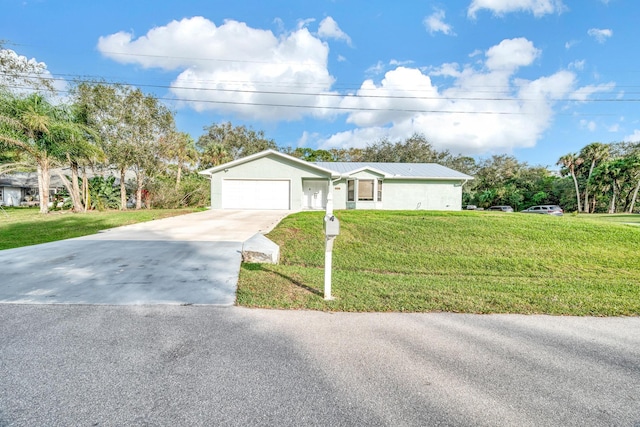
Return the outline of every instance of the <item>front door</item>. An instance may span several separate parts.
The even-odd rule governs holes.
[[[315,181],[304,180],[303,183],[303,189],[305,204],[306,204],[305,208],[310,209],[323,209],[326,207],[327,185],[328,185],[326,181]]]

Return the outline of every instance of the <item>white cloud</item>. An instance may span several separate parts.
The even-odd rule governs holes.
[[[586,120],[582,119],[584,120],[580,120],[580,127],[588,130],[592,132],[596,130],[597,128],[597,126],[595,122]]]
[[[574,40],[572,40],[565,43],[565,49],[569,50],[570,49],[577,44],[578,44],[578,41]]]
[[[473,0],[468,9],[468,17],[475,18],[478,11],[485,9],[491,11],[494,15],[501,16],[508,13],[517,12],[527,12],[532,13],[536,18],[547,14],[562,13],[566,8],[561,0]]]
[[[315,145],[317,140],[321,137],[318,133],[310,133],[307,131],[303,131],[303,133],[296,143],[297,148],[298,147],[311,147]]]
[[[314,18],[308,18],[306,19],[302,19],[298,20],[297,27],[299,29],[305,28],[310,24],[316,21],[316,19]]]
[[[588,35],[596,39],[597,42],[602,44],[603,43],[609,38],[613,36],[613,31],[609,29],[602,29],[592,28],[587,31]]]
[[[179,99],[198,111],[211,110],[227,113],[234,113],[242,117],[264,120],[294,120],[309,114],[318,117],[336,114],[326,108],[338,103],[336,97],[317,95],[322,94],[333,94],[330,89],[334,81],[327,68],[329,48],[327,44],[313,35],[303,25],[293,32],[276,37],[271,31],[252,28],[241,22],[229,20],[218,26],[204,17],[192,17],[151,29],[146,34],[135,39],[131,33],[119,32],[99,39],[98,48],[103,55],[123,64],[137,64],[147,68],[160,68],[166,70],[178,70],[179,74],[172,83],[171,92]],[[283,105],[304,106],[308,108],[292,108]]]
[[[328,16],[320,22],[318,31],[318,35],[322,38],[327,39],[333,39],[345,41],[350,47],[352,45],[352,41],[350,37],[345,33],[341,30],[337,23],[332,17]]]
[[[21,55],[10,49],[0,49],[0,64],[12,64],[11,67],[15,72],[15,76],[10,73],[0,73],[0,87],[4,86],[8,87],[10,91],[19,94],[27,94],[32,93],[37,85],[39,80],[46,80],[50,82],[53,87],[55,94],[48,94],[51,101],[55,103],[62,103],[67,97],[60,94],[67,90],[67,81],[53,76],[49,70],[46,63],[38,61],[34,58],[29,59],[25,56]]]
[[[329,45],[304,27],[276,36],[271,31],[252,28],[241,22],[227,21],[218,26],[205,18],[195,17],[158,27],[137,38],[123,32],[100,38],[98,47],[104,55],[119,62],[177,71],[171,90],[184,103],[200,111],[210,109],[256,120],[297,120],[307,116],[329,118],[344,115],[352,130],[321,137],[316,134],[303,134],[298,144],[322,148],[343,147],[362,147],[382,137],[399,140],[417,132],[425,135],[437,148],[470,154],[509,152],[518,147],[533,147],[552,123],[556,104],[567,99],[587,102],[593,94],[613,90],[613,84],[578,87],[575,73],[567,70],[529,80],[518,78],[519,70],[535,63],[542,53],[526,38],[508,39],[473,55],[472,64],[447,63],[424,70],[408,61],[379,62],[368,71],[383,73],[383,79],[366,79],[355,93],[344,95],[331,90],[334,80],[327,68]],[[431,80],[436,77],[447,77],[448,85],[436,84]]]
[[[586,60],[578,60],[569,64],[569,69],[573,69],[581,71],[584,70],[586,64]]]
[[[382,138],[399,139],[391,135],[389,129],[378,127],[372,127],[368,128],[361,128],[337,133],[324,140],[320,140],[320,148],[325,149],[338,148],[345,147],[364,148],[368,145]]]
[[[524,38],[510,39],[504,40],[497,45],[490,48],[486,53],[487,58],[486,65],[490,70],[502,70],[511,71],[523,66],[529,65],[540,55],[540,51],[534,47],[532,42]]]
[[[455,77],[459,77],[461,73],[459,64],[455,63],[446,63],[432,70],[429,74],[432,76]]]
[[[350,113],[347,120],[355,129],[329,136],[319,142],[321,148],[348,147],[363,147],[383,137],[399,141],[415,133],[422,133],[437,149],[448,149],[454,153],[479,154],[509,152],[521,147],[533,147],[551,125],[555,114],[554,108],[561,100],[582,95],[586,101],[591,93],[612,89],[607,85],[578,88],[576,75],[572,71],[564,70],[532,80],[518,79],[517,75],[519,68],[532,65],[541,52],[527,39],[510,39],[486,50],[483,64],[475,65],[444,64],[427,74],[416,68],[401,67],[388,71],[378,85],[372,80],[366,80],[356,93],[343,99],[341,107],[361,110]],[[454,80],[449,87],[438,86],[431,81],[431,76],[445,76]]]
[[[611,92],[615,87],[615,83],[611,82],[606,84],[596,85],[589,85],[582,87],[570,94],[571,99],[578,101],[585,102],[589,100],[592,95],[596,93]]]
[[[640,130],[636,129],[635,129],[633,134],[626,136],[623,139],[624,142],[640,142]]]
[[[369,67],[365,72],[367,74],[373,74],[375,75],[380,74],[384,71],[386,67],[384,63],[382,61],[378,61],[377,63]]]
[[[383,63],[382,61],[378,61],[377,63],[369,67],[364,74],[377,76],[382,74],[388,70],[396,68],[400,66],[410,65],[414,62],[410,60],[403,61],[392,59],[387,63]]]
[[[445,11],[440,9],[436,9],[433,14],[427,17],[423,21],[423,23],[430,34],[441,32],[446,35],[455,35],[451,26],[444,22],[445,15]]]

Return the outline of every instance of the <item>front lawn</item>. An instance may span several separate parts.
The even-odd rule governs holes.
[[[40,214],[38,208],[5,208],[0,211],[0,250],[49,242],[97,233],[98,231],[115,227],[194,212],[203,209],[172,209],[117,211],[91,212],[74,214],[66,211],[55,211],[48,214]]]
[[[336,240],[333,257],[333,301],[323,300],[324,236],[322,230],[323,212],[304,212],[288,216],[268,237],[281,246],[281,265],[242,264],[237,301],[242,306],[343,311],[402,311],[413,312],[442,311],[476,313],[542,313],[560,315],[640,315],[640,227],[617,222],[595,221],[593,216],[570,216],[558,217],[497,212],[339,211],[335,213],[341,222],[341,234]]]

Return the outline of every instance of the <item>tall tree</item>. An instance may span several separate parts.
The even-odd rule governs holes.
[[[120,191],[121,209],[127,209],[126,172],[132,168],[136,174],[136,208],[141,208],[144,183],[149,176],[149,172],[155,168],[158,160],[159,140],[173,128],[173,114],[155,98],[145,94],[139,89],[117,84],[93,83],[80,83],[74,90],[76,103],[85,110],[88,122],[100,132],[101,144],[110,164],[118,170],[120,177]]]
[[[198,160],[198,153],[193,139],[188,133],[172,130],[160,139],[160,148],[165,158],[176,165],[176,187],[180,185],[183,171],[189,165],[196,165]]]
[[[66,163],[73,156],[80,155],[88,150],[86,142],[82,136],[82,128],[71,120],[64,106],[53,106],[38,94],[32,94],[25,97],[5,94],[0,99],[0,140],[5,146],[12,147],[21,151],[23,155],[34,163],[37,171],[40,213],[48,213],[50,181],[50,171],[52,167]]]
[[[104,160],[104,154],[97,144],[97,132],[86,124],[86,118],[82,116],[82,111],[72,106],[58,108],[59,116],[67,125],[56,130],[56,138],[63,142],[57,145],[56,156],[60,164],[65,164],[69,167],[71,174],[70,180],[58,169],[58,175],[68,191],[73,204],[73,211],[78,212],[88,210],[88,179],[86,173],[86,167]],[[82,192],[79,185],[80,172],[81,167],[83,185]]]
[[[617,158],[605,161],[595,168],[592,179],[597,184],[599,189],[604,192],[610,192],[609,203],[607,211],[609,213],[616,213],[618,200],[624,177],[625,162],[623,158]]]
[[[598,163],[608,158],[610,153],[610,147],[611,146],[597,142],[586,145],[581,151],[579,156],[590,163],[589,171],[586,180],[584,200],[584,212],[589,213],[589,193],[592,174],[594,169]]]
[[[217,166],[232,160],[231,156],[229,154],[223,145],[218,143],[207,143],[202,149],[200,156],[200,165],[199,167],[204,169]]]
[[[26,98],[4,96],[2,111],[0,118],[2,125],[0,129],[0,139],[6,145],[20,149],[35,162],[37,170],[39,204],[41,213],[48,213],[50,178],[50,169],[55,159],[51,154],[51,140],[48,136],[52,122],[52,107],[39,95],[32,95]]]
[[[638,199],[638,195],[640,191],[640,156],[635,156],[630,159],[630,165],[631,173],[630,171],[631,178],[633,183],[635,183],[632,194],[631,200],[628,207],[628,212],[632,214]]]
[[[25,94],[35,91],[42,90],[50,92],[54,92],[53,80],[48,73],[45,64],[19,55],[14,51],[10,49],[4,49],[0,40],[0,88],[18,94],[20,93]]]
[[[582,211],[581,205],[580,194],[576,173],[576,168],[584,162],[583,158],[574,153],[570,153],[563,156],[558,160],[557,164],[563,166],[563,170],[560,171],[564,176],[568,172],[571,176],[573,180],[575,187],[576,198],[577,204],[577,210],[578,212]]]
[[[125,210],[127,206],[126,179],[126,172],[131,165],[133,158],[133,149],[127,140],[132,131],[125,121],[125,117],[127,113],[126,96],[131,89],[125,86],[94,82],[84,82],[77,85],[73,90],[76,105],[82,110],[88,123],[99,131],[101,147],[105,153],[110,164],[120,173],[120,209]]]
[[[148,179],[152,178],[158,171],[162,162],[161,141],[174,128],[174,119],[172,113],[154,97],[143,93],[138,88],[128,93],[125,101],[128,108],[124,118],[129,128],[127,144],[133,149],[132,166],[136,176],[136,209],[141,209],[144,187]],[[146,207],[151,207],[149,202]]]
[[[263,131],[255,131],[244,126],[234,126],[229,122],[219,124],[214,124],[203,129],[207,132],[198,139],[196,144],[197,148],[203,153],[203,160],[201,167],[207,168],[213,165],[211,159],[211,154],[217,152],[226,152],[230,159],[233,160],[263,151],[267,149],[277,149],[276,143],[272,140],[266,138]],[[213,148],[218,144],[222,149]]]
[[[451,154],[446,150],[441,152],[433,148],[432,144],[421,134],[415,134],[403,141],[397,142],[392,142],[386,138],[378,141],[370,145],[363,149],[361,161],[378,162],[409,163],[446,163]]]

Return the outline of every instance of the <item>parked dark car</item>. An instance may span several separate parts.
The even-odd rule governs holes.
[[[537,206],[533,206],[520,212],[525,213],[529,213],[546,214],[559,216],[563,216],[563,211],[561,207],[557,205],[541,205]]]
[[[493,211],[512,212],[514,212],[513,208],[510,206],[492,206],[487,210]]]

